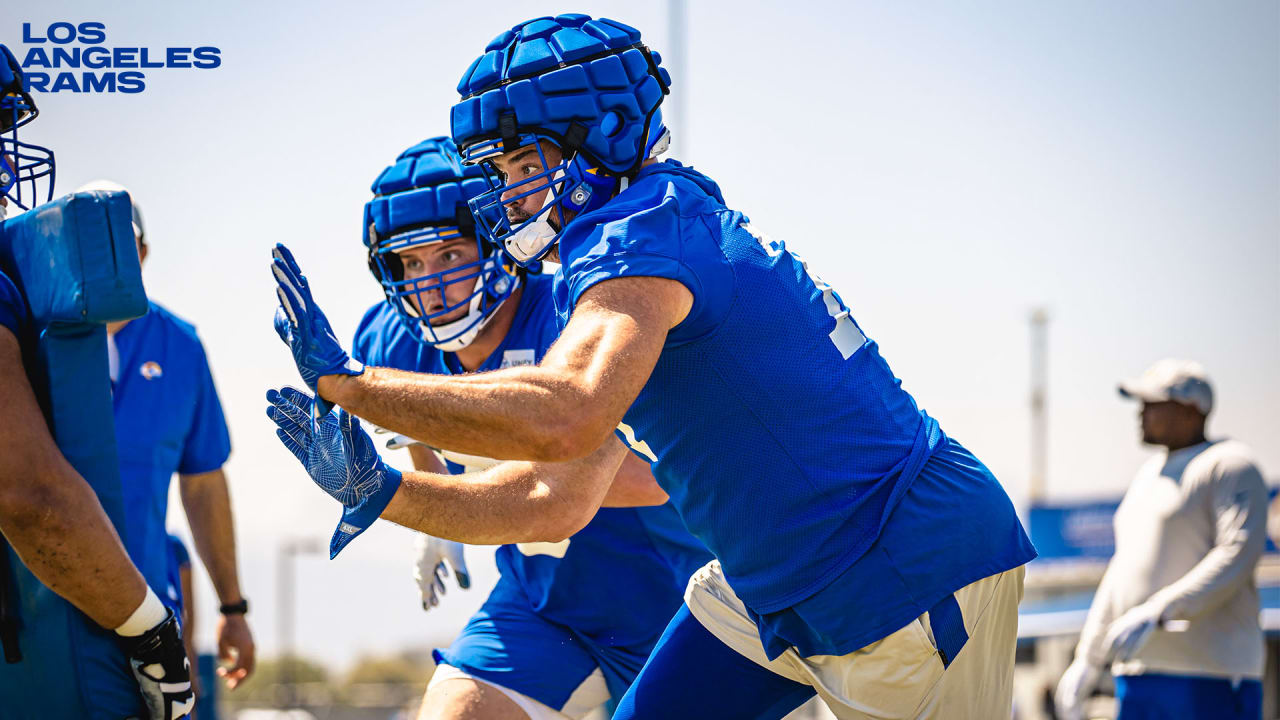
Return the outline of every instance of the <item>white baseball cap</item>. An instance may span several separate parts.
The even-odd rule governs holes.
[[[1152,365],[1139,378],[1121,381],[1117,389],[1123,397],[1136,399],[1146,402],[1174,401],[1197,408],[1203,415],[1208,415],[1213,406],[1213,391],[1206,372],[1200,364],[1193,361],[1171,358],[1166,358]]]
[[[136,239],[145,245],[145,228],[139,206],[128,189],[116,182],[104,179],[98,179],[85,184],[77,188],[75,192],[106,191],[113,191],[124,192],[130,196],[133,229]]]

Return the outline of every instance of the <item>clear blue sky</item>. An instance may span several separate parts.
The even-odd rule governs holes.
[[[1147,451],[1137,444],[1136,407],[1116,398],[1115,383],[1167,354],[1199,359],[1214,377],[1220,403],[1210,429],[1249,442],[1270,478],[1280,477],[1280,55],[1280,7],[1272,2],[1071,2],[779,3],[696,0],[688,15],[688,66],[674,68],[673,102],[684,102],[689,124],[671,153],[717,178],[731,204],[803,254],[841,294],[920,403],[991,466],[1018,500],[1025,496],[1028,461],[1028,312],[1041,303],[1052,310],[1049,491],[1060,498],[1119,494]],[[668,37],[664,4],[583,2],[573,6],[534,2],[448,3],[95,3],[24,3],[0,22],[0,40],[21,52],[21,23],[105,21],[108,46],[218,46],[224,61],[219,70],[152,70],[141,95],[41,94],[42,115],[26,137],[55,147],[63,193],[92,178],[108,177],[129,186],[145,212],[152,249],[144,274],[151,295],[200,327],[230,422],[235,450],[229,469],[239,529],[242,573],[262,651],[276,650],[275,547],[284,536],[328,537],[338,511],[279,446],[263,413],[265,388],[298,380],[269,323],[275,303],[267,268],[269,246],[283,240],[295,250],[335,328],[345,337],[379,293],[364,265],[359,216],[373,176],[405,146],[445,131],[456,79],[492,36],[534,14],[580,11],[630,22],[661,52]],[[410,534],[379,526],[335,560],[300,560],[298,634],[303,650],[339,667],[362,651],[379,652],[448,639],[483,598],[482,589],[448,595],[444,608],[422,615],[409,576]],[[481,588],[495,576],[487,552],[471,552]],[[198,638],[208,645],[213,613],[206,613]]]

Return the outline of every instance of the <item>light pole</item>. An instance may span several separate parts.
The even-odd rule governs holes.
[[[297,703],[294,648],[294,622],[296,615],[294,592],[295,580],[294,561],[299,554],[316,554],[320,552],[320,543],[311,538],[285,538],[279,543],[277,563],[277,605],[281,660],[280,675],[281,692],[278,699],[282,708],[293,708]]]
[[[1029,495],[1032,505],[1047,500],[1047,464],[1048,442],[1047,413],[1048,391],[1048,334],[1049,314],[1046,308],[1040,307],[1033,311],[1030,318],[1031,332],[1031,463]]]
[[[663,48],[664,64],[672,75],[672,82],[679,85],[680,99],[672,101],[669,96],[665,103],[664,121],[672,134],[672,143],[678,145],[678,155],[687,163],[692,161],[689,152],[690,144],[686,119],[685,105],[693,95],[689,91],[690,76],[686,37],[687,14],[685,0],[668,0],[667,6],[668,16],[668,47]]]

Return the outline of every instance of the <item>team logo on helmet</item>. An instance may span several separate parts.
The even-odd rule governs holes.
[[[394,164],[382,171],[371,187],[375,197],[365,205],[363,238],[368,251],[369,268],[384,290],[387,300],[418,340],[446,351],[455,351],[469,345],[519,283],[519,275],[503,261],[502,251],[475,231],[467,200],[487,188],[480,169],[463,166],[452,140],[446,137],[428,139],[404,151]],[[428,268],[420,256],[433,246],[444,253],[434,267]]]
[[[551,249],[568,219],[598,208],[622,190],[646,160],[664,153],[670,141],[658,107],[669,90],[670,76],[660,65],[660,56],[641,44],[639,31],[616,21],[577,14],[528,20],[499,35],[469,67],[457,88],[462,97],[451,111],[451,132],[467,164],[481,164],[490,187],[470,201],[479,232],[492,239],[520,264],[535,262]],[[493,163],[493,158],[527,147],[535,148],[541,170],[525,177],[505,178]],[[542,197],[542,205],[531,213],[513,210],[513,204],[530,197]],[[556,145],[561,158],[549,163],[543,141]]]

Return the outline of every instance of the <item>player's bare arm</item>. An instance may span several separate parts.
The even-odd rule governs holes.
[[[505,462],[483,471],[458,475],[415,472],[404,473],[399,488],[382,514],[382,518],[431,535],[469,544],[503,544],[521,542],[560,542],[588,524],[601,504],[622,461],[630,453],[612,437],[594,452],[583,458],[565,463]]]
[[[0,457],[6,458],[0,470],[0,528],[23,562],[38,579],[106,629],[121,626],[143,601],[147,591],[144,580],[131,561],[92,490],[64,458],[53,442],[26,376],[16,337],[6,328],[0,327],[0,426],[7,430],[0,434]]]
[[[665,278],[637,277],[603,281],[584,292],[561,337],[551,346],[542,364],[463,376],[433,376],[380,368],[367,368],[361,375],[324,375],[317,381],[321,396],[369,421],[434,446],[501,459],[564,461],[581,458],[598,449],[611,433],[648,378],[658,358],[669,330],[683,320],[692,306],[692,294],[679,282]]]
[[[584,527],[599,509],[622,462],[631,453],[611,434],[588,456],[563,463],[535,462],[502,462],[480,472],[458,475],[397,471],[381,459],[357,417],[342,408],[320,413],[320,402],[305,392],[289,387],[267,392],[267,415],[277,426],[277,436],[306,469],[314,482],[345,508],[330,545],[331,558],[381,517],[427,534],[469,544],[505,544],[521,542],[560,542]]]
[[[668,501],[669,497],[656,482],[648,462],[629,452],[622,462],[602,502],[600,507],[643,507],[660,505]],[[419,471],[444,474],[448,472],[444,464],[437,455],[424,445],[416,444],[408,448],[415,469]],[[615,438],[614,442],[622,443]]]

